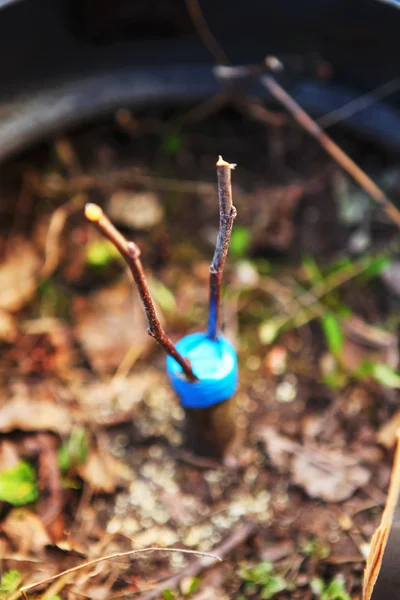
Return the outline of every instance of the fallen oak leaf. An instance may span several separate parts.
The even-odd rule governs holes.
[[[0,309],[0,340],[8,343],[12,343],[16,340],[18,332],[17,326],[14,317],[4,310]]]
[[[51,540],[41,519],[31,511],[19,508],[11,511],[2,523],[2,529],[16,551],[22,555],[27,555],[38,552],[46,546],[52,544]]]
[[[78,298],[73,303],[73,315],[75,323],[75,334],[89,360],[98,373],[109,373],[118,368],[132,345],[132,340],[135,340],[139,353],[146,352],[152,345],[151,339],[147,333],[147,324],[137,292],[132,294],[128,282],[121,282],[93,293],[87,298]]]
[[[272,427],[261,429],[259,434],[274,465],[282,471],[291,473],[292,482],[300,487],[312,498],[318,498],[330,502],[340,502],[349,498],[359,488],[367,484],[370,478],[370,472],[359,464],[358,458],[342,451],[340,454],[329,451],[324,448],[313,446],[305,447],[279,434]]]
[[[93,449],[89,454],[85,462],[77,467],[77,472],[82,479],[91,487],[94,492],[112,494],[123,479],[132,479],[132,474],[128,466],[108,453],[103,451],[101,453],[97,450]]]
[[[53,431],[60,434],[67,434],[72,428],[71,417],[67,409],[49,400],[24,397],[13,397],[0,407],[0,432],[7,433],[14,430],[31,431],[39,431],[44,430]]]
[[[0,309],[10,312],[16,312],[22,308],[34,295],[36,291],[40,261],[31,244],[15,240],[9,244],[13,251],[0,266]]]
[[[317,451],[313,456],[302,454],[295,456],[292,461],[291,468],[293,483],[304,489],[309,497],[321,499],[327,502],[340,502],[351,497],[354,492],[368,483],[370,478],[370,474],[368,470],[356,464],[346,464],[345,459],[347,458],[340,455],[332,455],[322,451]],[[340,461],[344,458],[344,462]]]

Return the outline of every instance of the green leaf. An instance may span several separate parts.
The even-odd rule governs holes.
[[[0,584],[0,595],[6,597],[16,591],[19,587],[22,581],[22,578],[20,574],[17,570],[9,570],[4,573],[1,577]]]
[[[88,245],[86,253],[86,262],[90,267],[99,268],[106,266],[116,259],[120,257],[119,253],[112,243],[107,240],[95,240]]]
[[[283,578],[275,576],[270,576],[269,580],[262,590],[261,595],[262,600],[268,600],[278,593],[285,590],[287,587],[287,583]]]
[[[393,369],[387,365],[382,363],[374,363],[371,368],[371,374],[374,379],[379,383],[385,386],[395,389],[400,389],[400,373]]]
[[[330,350],[334,356],[338,357],[341,352],[343,347],[344,339],[342,331],[339,320],[331,313],[327,313],[321,318],[321,322],[327,344]]]
[[[193,577],[188,589],[187,593],[184,595],[190,595],[196,592],[199,586],[199,583],[200,581],[198,577]]]
[[[320,597],[324,590],[325,586],[325,584],[323,580],[319,578],[315,578],[311,580],[310,586],[312,591],[316,596]]]
[[[235,226],[232,232],[229,246],[229,250],[235,257],[240,258],[247,254],[250,244],[251,234],[248,228],[241,226]]]
[[[183,145],[182,138],[179,134],[172,133],[164,137],[162,141],[162,148],[166,153],[171,155],[176,154],[181,150]]]
[[[325,596],[324,600],[350,600],[350,597],[347,593],[345,589],[345,584],[342,578],[338,577],[330,582],[326,588],[325,592]]]
[[[77,466],[84,463],[88,455],[90,449],[87,434],[84,428],[74,428],[72,431],[68,439],[58,450],[58,464],[61,471],[66,472],[73,466]]]
[[[322,380],[324,384],[332,390],[337,391],[343,389],[347,385],[348,381],[348,377],[345,372],[338,369],[339,370],[329,373],[323,374]]]
[[[162,594],[163,600],[175,600],[176,597],[174,593],[169,589],[164,589],[162,592]]]
[[[268,583],[269,580],[273,571],[273,567],[271,563],[266,561],[262,561],[253,567],[247,567],[243,568],[238,571],[239,577],[244,581],[261,585]]]
[[[175,298],[171,291],[159,280],[153,278],[150,281],[149,286],[151,293],[162,309],[166,312],[173,312],[177,309]]]
[[[320,282],[324,279],[323,275],[318,266],[313,256],[305,256],[302,261],[302,266],[306,279],[313,285]]]
[[[267,345],[272,343],[276,339],[280,332],[282,327],[287,320],[285,317],[278,317],[265,322],[260,325],[258,332],[261,343]]]
[[[338,275],[342,273],[348,272],[348,271],[353,269],[353,262],[348,258],[342,257],[330,265],[328,269],[325,272],[325,277],[330,276],[334,274]]]
[[[351,600],[345,589],[345,583],[343,578],[339,576],[327,584],[321,579],[313,579],[311,582],[311,588],[314,594],[321,600]]]
[[[16,466],[10,469],[0,472],[0,500],[7,502],[15,506],[20,506],[35,501],[39,495],[36,480],[35,472],[32,466],[28,463],[24,461],[20,461]]]
[[[302,546],[302,552],[307,556],[315,556],[318,560],[322,560],[328,557],[330,553],[330,549],[329,546],[322,543],[318,540],[314,539],[308,539]]]
[[[363,272],[361,276],[362,280],[365,281],[375,278],[379,275],[390,265],[391,261],[390,257],[386,256],[379,256],[377,257],[372,257],[367,267]]]

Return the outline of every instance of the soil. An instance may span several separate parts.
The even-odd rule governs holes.
[[[236,110],[224,108],[196,120],[196,113],[169,108],[130,113],[122,109],[114,117],[45,144],[2,166],[0,177],[0,386],[0,474],[26,461],[34,467],[39,496],[32,502],[0,502],[0,570],[17,569],[25,586],[97,557],[147,547],[183,548],[214,553],[224,562],[181,554],[155,553],[103,562],[42,585],[28,593],[30,598],[125,598],[258,599],[271,597],[264,588],[279,576],[284,583],[274,599],[343,598],[313,594],[316,578],[328,583],[339,575],[350,598],[359,598],[369,540],[378,523],[387,495],[395,437],[379,432],[397,412],[397,389],[354,373],[374,347],[374,360],[397,369],[397,293],[379,277],[362,278],[363,268],[343,279],[343,263],[352,266],[396,243],[397,232],[315,143],[289,121],[267,127]],[[191,455],[183,447],[183,413],[167,379],[162,351],[148,335],[140,303],[121,260],[82,215],[85,202],[99,202],[122,232],[140,246],[144,266],[165,327],[173,340],[204,328],[207,320],[208,272],[219,224],[215,164],[218,154],[238,165],[233,174],[233,195],[238,214],[224,278],[224,332],[239,350],[240,384],[236,397],[238,438],[224,465]],[[380,181],[397,181],[397,168],[377,150],[338,131],[338,141]],[[323,331],[321,316],[327,312],[343,317],[344,342],[336,353]],[[244,572],[264,562],[272,563],[272,573],[255,580]],[[285,327],[272,341],[267,340],[268,325],[283,317]],[[332,288],[326,282],[337,274]]]

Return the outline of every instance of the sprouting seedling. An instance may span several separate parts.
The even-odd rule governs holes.
[[[100,206],[90,203],[85,206],[85,216],[90,221],[98,228],[100,232],[112,242],[125,260],[132,274],[138,289],[148,322],[148,334],[156,340],[163,348],[167,354],[174,358],[181,367],[186,376],[189,381],[196,381],[197,379],[188,360],[183,357],[176,349],[174,345],[163,329],[156,311],[148,286],[144,273],[140,257],[141,252],[138,246],[133,242],[128,242],[124,236],[116,229],[112,223],[104,213]]]

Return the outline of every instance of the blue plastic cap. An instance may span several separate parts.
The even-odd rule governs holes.
[[[238,369],[236,353],[231,343],[225,338],[221,336],[216,340],[212,340],[204,333],[195,333],[184,337],[175,345],[180,354],[189,359],[194,373],[198,378],[199,382],[189,382],[185,379],[180,365],[172,357],[168,356],[166,362],[167,371],[173,387],[179,396],[182,406],[190,408],[205,408],[219,403],[232,397],[236,390],[238,379]]]

